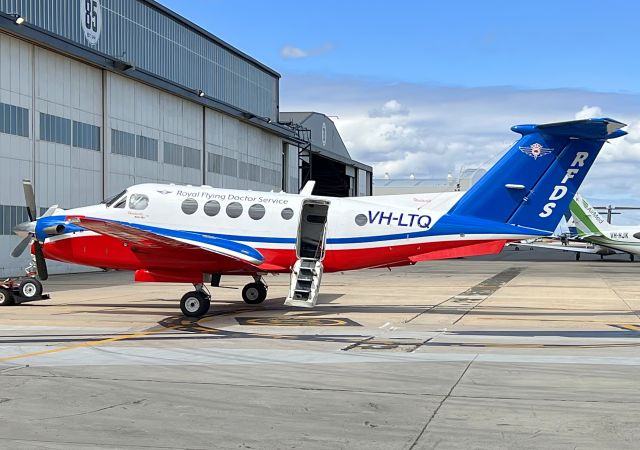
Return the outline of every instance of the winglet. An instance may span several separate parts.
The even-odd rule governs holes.
[[[307,196],[313,195],[312,194],[316,182],[313,180],[309,180],[304,186],[300,192],[300,195]]]

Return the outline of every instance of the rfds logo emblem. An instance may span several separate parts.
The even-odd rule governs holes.
[[[79,0],[80,6],[80,21],[83,32],[86,39],[91,46],[95,46],[99,39],[101,31],[101,10],[100,0]]]
[[[544,148],[540,143],[534,143],[527,147],[520,146],[519,148],[522,152],[534,158],[535,161],[537,158],[542,157],[554,151],[552,148]]]

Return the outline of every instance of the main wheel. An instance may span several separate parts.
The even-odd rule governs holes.
[[[5,306],[12,305],[14,304],[14,300],[13,295],[9,290],[2,288],[0,288],[0,306]]]
[[[210,307],[210,300],[209,296],[202,292],[198,291],[192,291],[185,294],[182,298],[180,303],[180,307],[183,314],[188,317],[200,317],[207,313]]]
[[[580,260],[580,256],[581,256],[579,252],[576,252],[575,258],[577,262],[578,261]]]
[[[628,255],[630,256],[630,261],[633,262],[634,262],[635,258],[633,254]]]
[[[263,302],[266,298],[267,294],[267,288],[264,284],[253,282],[255,283],[250,283],[245,286],[242,291],[242,297],[246,304],[259,304]]]
[[[33,278],[26,278],[20,282],[18,289],[18,296],[28,299],[33,299],[39,297],[42,293],[43,288],[41,283],[37,280]]]

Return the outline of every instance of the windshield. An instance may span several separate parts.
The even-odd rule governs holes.
[[[127,190],[126,189],[116,194],[103,200],[102,204],[104,204],[108,207],[109,207],[114,204],[116,200],[120,198],[122,195],[126,194]]]

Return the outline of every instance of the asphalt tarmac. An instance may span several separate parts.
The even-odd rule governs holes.
[[[54,276],[45,284],[52,300],[0,308],[0,449],[141,448],[368,449],[529,448],[637,448],[640,437],[640,265],[621,257],[575,261],[570,253],[507,249],[498,256],[423,263],[412,267],[324,275],[320,303],[311,311],[284,307],[288,276],[269,277],[269,300],[256,307],[243,304],[239,290],[250,279],[223,277],[224,288],[213,289],[214,302],[208,315],[199,321],[181,317],[177,300],[189,287],[176,284],[132,284],[131,274],[117,272]]]

